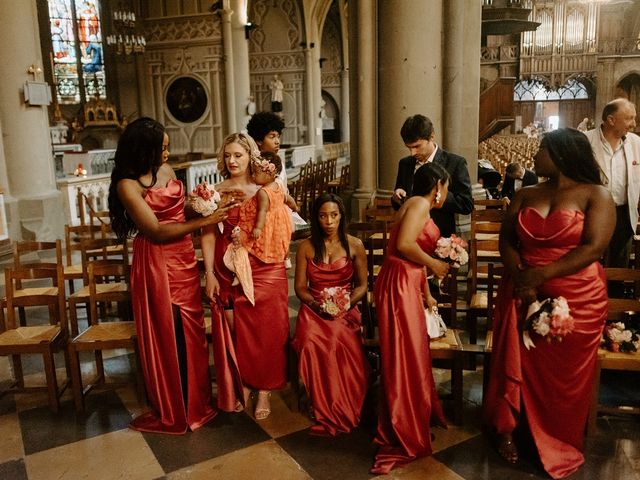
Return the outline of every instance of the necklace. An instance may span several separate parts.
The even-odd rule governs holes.
[[[335,251],[340,248],[341,244],[339,240],[334,240],[333,242],[325,240],[324,242],[325,252],[327,259],[330,259]]]

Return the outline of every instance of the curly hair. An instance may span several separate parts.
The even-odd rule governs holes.
[[[246,127],[248,133],[252,138],[258,142],[262,142],[264,139],[270,132],[275,131],[281,134],[285,126],[284,121],[277,115],[271,112],[264,111],[262,112],[258,112],[253,115],[249,121]]]
[[[111,175],[111,183],[109,189],[108,202],[112,229],[119,239],[123,240],[137,231],[137,227],[128,216],[124,206],[120,200],[117,190],[118,183],[123,179],[139,180],[140,177],[148,173],[152,175],[151,185],[142,185],[147,188],[153,187],[157,180],[157,172],[162,164],[163,141],[165,130],[161,124],[149,117],[142,117],[129,124],[124,131],[119,139],[115,155],[115,165]]]
[[[234,133],[229,135],[225,138],[221,147],[217,155],[217,169],[219,173],[223,178],[227,179],[230,177],[230,173],[226,165],[225,158],[225,150],[227,146],[233,143],[237,143],[249,154],[250,160],[249,164],[254,161],[260,161],[260,152],[258,147],[253,138],[246,134],[242,133]]]

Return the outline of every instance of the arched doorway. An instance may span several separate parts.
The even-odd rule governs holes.
[[[322,97],[321,110],[320,115],[322,120],[323,138],[323,143],[336,143],[340,142],[340,113],[338,105],[333,96],[323,89],[321,92]]]

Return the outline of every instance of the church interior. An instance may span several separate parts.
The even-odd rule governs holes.
[[[96,299],[91,257],[119,255],[125,265],[131,263],[131,242],[119,245],[110,228],[108,197],[116,147],[123,130],[140,116],[160,121],[169,139],[169,161],[188,193],[203,181],[214,185],[223,180],[216,158],[227,134],[247,131],[247,123],[256,112],[272,111],[284,121],[278,153],[286,169],[289,192],[308,221],[314,199],[326,191],[343,198],[353,233],[364,241],[371,278],[368,299],[386,251],[378,239],[387,239],[395,218],[390,202],[400,159],[409,155],[400,133],[405,118],[419,113],[432,119],[437,146],[466,158],[474,202],[472,214],[456,216],[457,231],[469,244],[470,261],[452,274],[441,291],[448,334],[430,343],[434,377],[449,428],[433,428],[433,454],[394,470],[388,478],[487,479],[548,478],[532,445],[515,466],[503,461],[482,424],[483,393],[491,354],[492,313],[497,282],[492,270],[501,263],[497,237],[506,204],[498,198],[509,164],[516,162],[530,171],[544,133],[567,127],[585,131],[599,127],[605,104],[620,97],[640,106],[640,0],[19,0],[2,0],[0,111],[0,261],[6,274],[0,274],[0,479],[130,479],[233,478],[348,479],[373,478],[369,471],[375,451],[376,411],[380,393],[376,327],[365,328],[363,343],[375,375],[366,397],[360,425],[350,433],[331,437],[311,436],[308,393],[298,379],[292,354],[288,388],[273,392],[271,416],[259,422],[248,412],[220,412],[213,422],[184,436],[144,433],[127,428],[130,420],[148,407],[132,337],[104,348],[104,357],[87,350],[80,354],[81,383],[72,379],[71,339],[86,328],[93,308],[117,320],[128,316],[126,294]],[[603,339],[585,436],[585,464],[570,479],[640,479],[640,351],[608,351]],[[301,304],[294,291],[295,266],[287,270],[291,335]],[[52,277],[19,276],[23,267],[39,263],[56,266]],[[310,229],[299,225],[292,235],[291,258]],[[629,267],[640,270],[640,236],[635,235]],[[67,335],[60,342],[38,341],[57,329]],[[210,331],[211,311],[203,296]],[[640,306],[640,291],[629,295]],[[95,388],[87,382],[98,372]]]

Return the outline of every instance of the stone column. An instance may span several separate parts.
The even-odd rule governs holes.
[[[349,105],[350,107],[349,82],[349,70],[345,67],[341,73],[341,106],[340,121],[341,135],[340,142],[350,142],[350,112]]]
[[[30,106],[24,102],[23,88],[26,81],[35,78],[26,72],[30,65],[42,69],[43,65],[40,43],[36,0],[26,0],[18,2],[0,1],[0,17],[4,20],[0,35],[0,77],[0,121],[2,125],[2,143],[6,160],[6,177],[0,183],[7,186],[8,201],[7,210],[12,238],[29,237],[44,241],[62,237],[64,218],[60,193],[56,187],[47,109],[43,106]],[[44,81],[43,75],[38,73],[35,80]]]
[[[348,3],[350,25],[355,33],[352,39],[357,39],[348,46],[354,50],[350,53],[351,91],[350,99],[351,123],[351,130],[357,132],[351,140],[352,181],[356,188],[353,196],[351,219],[362,219],[364,210],[376,188],[378,150],[377,108],[377,41],[376,30],[377,9],[375,0],[361,0]]]
[[[443,0],[424,2],[391,2],[383,0],[377,2],[379,11],[377,24],[379,48],[378,70],[379,126],[377,133],[379,153],[378,194],[390,195],[396,181],[398,160],[409,154],[400,136],[400,129],[407,117],[419,113],[427,116],[433,121],[437,140],[440,141],[442,121],[443,74],[442,67],[442,30]],[[360,53],[360,60],[371,63],[371,58]],[[367,141],[371,143],[376,136],[368,136]]]
[[[248,42],[245,31],[248,20],[246,13],[247,9],[246,0],[231,0],[231,7],[234,13],[231,18],[231,22],[233,50],[234,87],[235,89],[235,109],[236,127],[234,131],[244,131],[249,118],[246,110],[250,94],[250,80]]]
[[[445,47],[443,81],[443,116],[441,142],[443,148],[463,156],[467,160],[472,183],[477,180],[477,159],[479,103],[480,63],[480,52],[482,8],[480,2],[468,2],[464,0],[447,0],[444,19]]]
[[[233,31],[231,23],[231,18],[234,11],[226,7],[220,11],[222,27],[225,73],[224,71],[225,79],[226,108],[227,122],[227,133],[234,132],[237,126],[236,117],[235,84],[234,66]]]
[[[306,87],[307,85],[306,94],[307,122],[307,129],[306,142],[310,145],[316,145],[315,119],[315,104],[314,100],[315,90],[314,83],[315,77],[313,73],[313,53],[310,44],[305,49]]]

